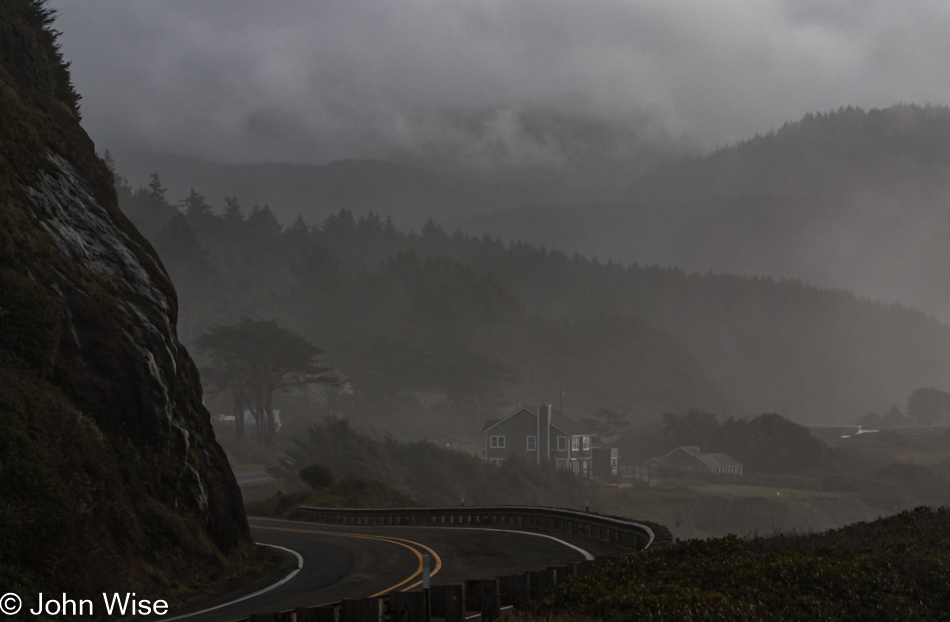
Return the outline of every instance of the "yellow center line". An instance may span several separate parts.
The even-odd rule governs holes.
[[[435,575],[441,570],[442,564],[441,557],[431,548],[423,544],[409,540],[405,540],[398,538],[392,538],[395,540],[400,540],[404,542],[409,542],[417,545],[427,550],[435,561],[435,565],[430,574],[430,577]],[[423,579],[421,577],[418,581],[402,589],[402,591],[407,591],[412,589],[423,583]]]
[[[423,544],[406,539],[366,534],[353,534],[331,531],[278,527],[257,526],[256,528],[264,530],[280,531],[366,539],[386,542],[404,547],[414,553],[419,561],[419,565],[416,571],[406,579],[394,585],[372,595],[370,597],[377,597],[402,588],[402,591],[407,591],[423,583],[421,578],[410,585],[402,587],[423,573],[423,556],[414,546],[424,549],[431,554],[435,561],[435,566],[430,575],[433,576],[441,570],[442,561],[439,555],[431,548]]]

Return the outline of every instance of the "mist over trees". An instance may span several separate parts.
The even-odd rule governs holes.
[[[705,453],[725,453],[741,462],[750,471],[760,473],[783,474],[799,474],[819,471],[828,467],[831,459],[827,447],[804,427],[774,413],[770,413],[744,418],[731,417],[721,422],[711,413],[693,410],[683,414],[666,413],[663,418],[663,433],[671,446],[697,446]]]
[[[553,402],[564,389],[570,413],[589,414],[601,408],[627,413],[639,408],[683,412],[694,407],[727,415],[774,411],[799,422],[854,421],[870,410],[882,412],[920,386],[941,386],[950,365],[950,331],[936,320],[901,306],[869,302],[844,291],[819,289],[802,283],[600,261],[527,244],[447,232],[430,218],[417,233],[400,231],[390,218],[341,210],[314,227],[300,217],[284,228],[267,205],[247,209],[231,196],[216,210],[195,190],[174,206],[163,194],[159,178],[135,191],[120,178],[118,190],[124,210],[155,244],[180,292],[183,338],[188,344],[214,324],[232,324],[244,317],[274,318],[327,352],[324,360],[357,388],[349,408],[384,410],[413,399],[409,393],[431,393],[447,412],[486,413],[504,404]]]
[[[598,257],[733,273],[802,279],[821,286],[846,288],[863,296],[912,305],[950,322],[950,296],[943,284],[950,278],[946,206],[950,193],[950,110],[944,106],[897,105],[883,109],[842,108],[828,113],[808,114],[798,121],[701,157],[685,158],[630,181],[622,200],[590,204],[529,206],[472,217],[461,225],[465,230],[556,247]]]
[[[207,355],[213,366],[206,371],[205,382],[231,392],[236,436],[239,441],[244,437],[244,408],[248,405],[256,421],[256,439],[259,446],[272,446],[276,435],[276,419],[274,413],[274,393],[279,390],[318,384],[335,384],[338,380],[330,374],[330,369],[320,365],[318,358],[324,352],[296,334],[278,325],[277,321],[242,319],[233,325],[213,325],[196,340],[198,351]]]
[[[937,424],[946,425],[950,420],[950,393],[929,387],[915,389],[908,399],[907,412],[910,419],[918,424],[927,425]]]
[[[684,408],[721,402],[718,388],[675,336],[620,313],[602,318],[578,318],[527,310],[523,293],[516,293],[487,262],[496,253],[508,251],[497,242],[448,235],[430,221],[419,234],[400,232],[390,220],[371,215],[359,219],[342,210],[314,228],[300,218],[283,228],[267,206],[253,206],[248,213],[231,197],[221,215],[215,215],[199,192],[192,192],[174,207],[152,188],[134,190],[119,184],[124,209],[154,243],[179,289],[183,338],[224,365],[223,358],[208,340],[221,328],[254,318],[273,318],[327,352],[322,360],[343,375],[343,381],[354,388],[348,409],[397,412],[414,391],[432,394],[449,414],[484,417],[501,407],[549,399],[565,386],[573,408],[592,409],[598,406]],[[484,260],[468,262],[457,253],[467,244],[483,248]]]

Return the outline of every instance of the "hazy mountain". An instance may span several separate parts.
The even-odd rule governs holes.
[[[453,223],[476,213],[552,202],[567,197],[577,201],[580,197],[564,187],[534,181],[518,182],[469,179],[442,172],[376,160],[344,160],[322,165],[306,165],[281,163],[239,164],[214,163],[185,157],[149,153],[113,152],[118,173],[126,177],[133,187],[148,185],[152,173],[157,172],[171,202],[184,199],[192,188],[199,190],[213,205],[221,207],[225,196],[235,196],[243,205],[267,204],[281,221],[290,222],[299,214],[309,221],[320,221],[339,209],[347,209],[359,215],[372,211],[390,215],[400,226],[416,228],[431,216],[445,223]]]
[[[207,326],[245,316],[278,317],[328,350],[337,366],[383,394],[407,381],[392,379],[410,369],[435,371],[412,379],[420,388],[444,383],[440,370],[470,368],[456,376],[474,378],[478,360],[457,355],[486,354],[519,372],[520,381],[508,385],[511,400],[549,400],[565,387],[573,408],[672,409],[695,406],[735,415],[776,411],[799,422],[854,420],[870,410],[883,412],[921,386],[945,387],[950,373],[950,328],[917,310],[861,300],[847,291],[821,289],[796,281],[685,272],[679,269],[601,262],[524,243],[507,245],[496,239],[451,233],[430,222],[417,233],[405,233],[380,216],[356,218],[343,210],[313,228],[300,219],[284,229],[267,209],[245,213],[233,203],[224,216],[216,216],[197,198],[182,215],[159,196],[119,186],[123,208],[153,240],[180,291],[183,321],[196,336]]]
[[[774,132],[717,151],[705,157],[687,159],[659,169],[630,183],[624,202],[553,208],[524,208],[474,217],[463,226],[468,231],[545,244],[604,258],[679,266],[691,269],[800,278],[820,285],[848,288],[864,296],[913,304],[946,319],[950,318],[950,294],[943,285],[950,276],[950,224],[945,213],[950,191],[950,110],[944,107],[900,105],[882,110],[842,109],[829,114],[809,115]]]

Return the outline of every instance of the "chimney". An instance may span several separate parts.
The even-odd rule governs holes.
[[[549,403],[547,406],[547,438],[546,442],[547,448],[547,458],[549,462],[551,457],[550,455],[551,451],[550,452],[551,429],[552,407]]]
[[[537,420],[536,443],[536,463],[540,465],[540,438],[541,440],[540,431],[540,422],[543,415],[544,404],[538,405],[537,414]]]

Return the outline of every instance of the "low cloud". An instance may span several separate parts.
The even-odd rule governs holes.
[[[849,104],[872,108],[900,102],[949,102],[950,5],[914,0],[903,2],[840,0],[608,1],[593,3],[559,0],[517,2],[404,0],[382,3],[359,0],[257,2],[252,0],[56,0],[64,54],[71,61],[88,132],[103,147],[171,152],[217,160],[321,162],[348,157],[389,158],[484,170],[502,167],[567,167],[634,171],[669,154],[720,146],[781,125],[810,111],[825,111]]]

